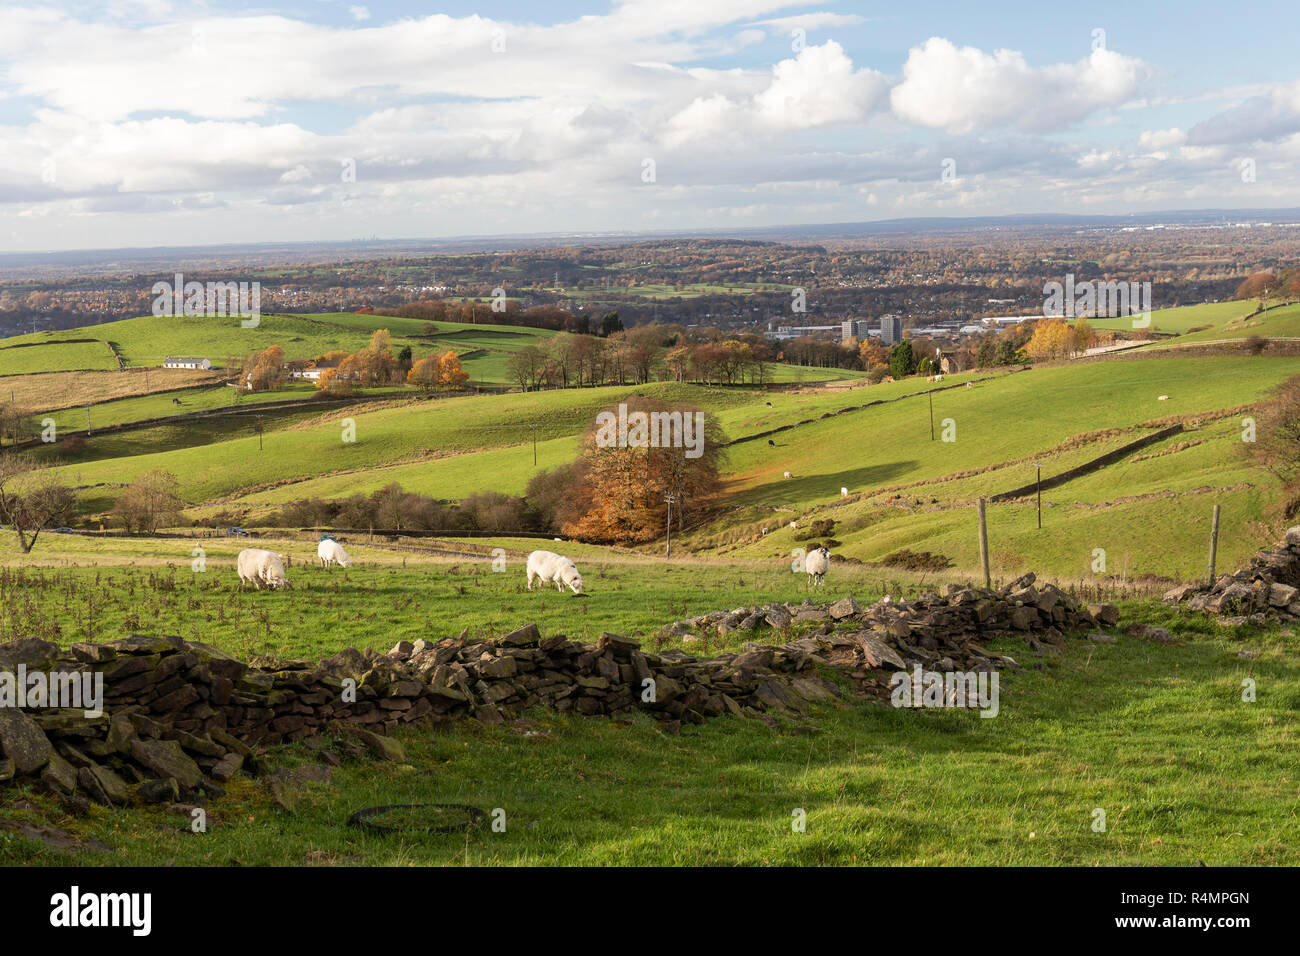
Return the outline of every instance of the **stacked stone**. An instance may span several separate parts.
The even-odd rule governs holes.
[[[1234,573],[1219,575],[1212,585],[1190,584],[1177,587],[1165,593],[1164,602],[1171,604],[1185,604],[1191,610],[1223,615],[1226,623],[1263,622],[1273,619],[1292,620],[1300,618],[1300,525],[1287,530],[1283,541],[1274,548],[1258,551],[1250,560],[1248,566]]]
[[[402,642],[387,654],[349,649],[321,662],[266,660],[244,663],[211,646],[170,637],[131,636],[101,645],[77,644],[65,652],[49,642],[28,639],[0,645],[0,670],[103,674],[103,715],[88,717],[80,708],[0,707],[0,782],[37,777],[56,793],[111,805],[219,796],[235,773],[260,771],[259,748],[326,732],[348,734],[381,758],[397,758],[401,749],[381,735],[405,723],[435,723],[465,716],[496,725],[538,705],[586,715],[610,715],[645,709],[673,729],[720,714],[798,713],[834,693],[835,684],[799,674],[815,666],[809,656],[768,647],[703,662],[679,652],[643,653],[636,641],[606,633],[592,646],[557,635],[544,639],[532,623],[500,639]]]
[[[956,587],[909,602],[881,602],[864,610],[850,597],[829,605],[776,605],[711,614],[670,626],[665,633],[709,627],[720,633],[771,627],[790,639],[783,644],[746,642],[741,652],[700,659],[678,650],[650,653],[631,638],[604,633],[594,645],[541,634],[533,623],[497,639],[401,642],[387,653],[349,649],[320,662],[264,659],[242,662],[215,647],[174,637],[131,636],[103,644],[74,644],[66,651],[51,643],[29,638],[0,646],[0,670],[103,675],[103,715],[87,718],[82,710],[0,707],[0,782],[35,777],[65,797],[116,805],[218,796],[236,773],[260,773],[262,748],[327,732],[351,741],[345,750],[399,760],[402,748],[383,735],[405,723],[431,724],[468,717],[497,725],[535,707],[592,716],[646,711],[671,732],[714,716],[794,717],[844,692],[829,668],[877,686],[882,672],[920,664],[929,669],[990,669],[1014,662],[980,647],[976,640],[1003,631],[1020,632],[1038,653],[1059,649],[1068,630],[1118,620],[1110,605],[1085,607],[1052,585],[1035,586],[1032,573],[998,591]]]
[[[802,605],[776,604],[714,612],[669,624],[660,637],[703,642],[711,632],[721,636],[737,631],[756,632],[767,626],[781,631],[804,624],[820,624],[811,635],[788,645],[819,656],[829,664],[871,669],[889,664],[902,669],[917,664],[934,669],[979,670],[1000,667],[1010,659],[986,651],[978,642],[1002,633],[1021,634],[1035,654],[1059,652],[1069,631],[1118,623],[1118,611],[1110,604],[1081,605],[1073,596],[1051,584],[1036,584],[1035,574],[1029,573],[998,590],[950,585],[944,594],[926,593],[912,601],[881,601],[863,610],[851,597],[828,605],[815,605],[808,599]]]

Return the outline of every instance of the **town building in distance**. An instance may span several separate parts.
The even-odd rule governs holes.
[[[882,344],[890,346],[902,341],[902,316],[891,313],[881,316],[881,338]]]

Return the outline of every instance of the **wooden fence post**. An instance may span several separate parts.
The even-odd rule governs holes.
[[[1216,504],[1213,509],[1212,525],[1209,554],[1207,569],[1207,584],[1212,586],[1215,578],[1215,569],[1217,553],[1217,540],[1219,531],[1220,513],[1220,505]]]
[[[985,585],[986,588],[991,588],[991,581],[986,520],[986,500],[982,496],[978,501],[978,515],[980,556]]]

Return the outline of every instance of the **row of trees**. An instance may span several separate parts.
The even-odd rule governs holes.
[[[368,495],[356,495],[342,499],[328,500],[317,498],[296,500],[284,506],[272,523],[285,527],[313,527],[372,528],[402,531],[480,531],[501,533],[550,530],[548,523],[524,498],[489,491],[473,495],[457,503],[443,501],[404,490],[399,483],[392,483]]]
[[[1031,359],[1039,361],[1073,357],[1096,343],[1097,335],[1082,317],[1071,324],[1062,318],[1036,320],[1029,339],[1023,349]]]
[[[526,308],[515,299],[504,299],[495,302],[468,300],[458,301],[422,300],[395,307],[379,309],[378,314],[436,322],[440,321],[464,323],[521,326],[574,333],[607,336],[624,328],[617,312],[610,312],[597,319],[590,315],[573,313],[554,305],[542,305]]]
[[[1280,269],[1257,272],[1242,281],[1236,290],[1235,298],[1244,299],[1278,297],[1293,299],[1300,296],[1300,267],[1290,267]]]
[[[729,339],[690,341],[679,327],[650,325],[613,333],[606,337],[561,333],[511,354],[506,363],[511,379],[522,388],[585,386],[605,384],[643,384],[653,380],[692,381],[721,384],[763,384],[771,378],[771,365],[779,358],[775,350],[759,336],[747,335]]]
[[[354,353],[335,349],[316,357],[315,364],[322,369],[317,380],[317,388],[333,394],[346,393],[355,388],[373,388],[407,383],[426,391],[458,389],[470,379],[456,352],[450,350],[414,360],[410,346],[404,346],[394,353],[391,334],[384,328],[373,333],[366,347]],[[260,353],[244,358],[240,380],[250,391],[270,391],[282,387],[291,375],[280,345],[272,345]]]

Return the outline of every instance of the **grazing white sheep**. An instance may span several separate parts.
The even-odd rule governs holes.
[[[805,571],[808,576],[808,584],[819,586],[823,584],[825,575],[829,567],[830,553],[828,549],[823,546],[808,553],[805,559]]]
[[[793,477],[791,472],[787,471],[785,471],[783,477],[788,479]]]
[[[1169,399],[1169,395],[1162,395],[1158,397],[1159,402],[1160,401],[1164,401]]]
[[[350,567],[352,562],[350,558],[338,542],[332,539],[324,539],[318,543],[318,556],[323,566],[328,567],[335,563],[345,568]]]
[[[576,566],[569,558],[547,551],[537,550],[529,555],[526,568],[528,583],[528,590],[532,590],[534,579],[542,583],[555,583],[558,590],[562,592],[563,586],[567,586],[576,594],[582,594],[583,583]]]
[[[264,549],[244,549],[239,554],[237,560],[237,568],[242,585],[251,584],[258,589],[265,587],[271,589],[278,589],[286,587],[288,583],[285,575],[284,556]]]
[[[841,494],[842,498],[846,498],[849,493],[847,487],[841,487]]]

